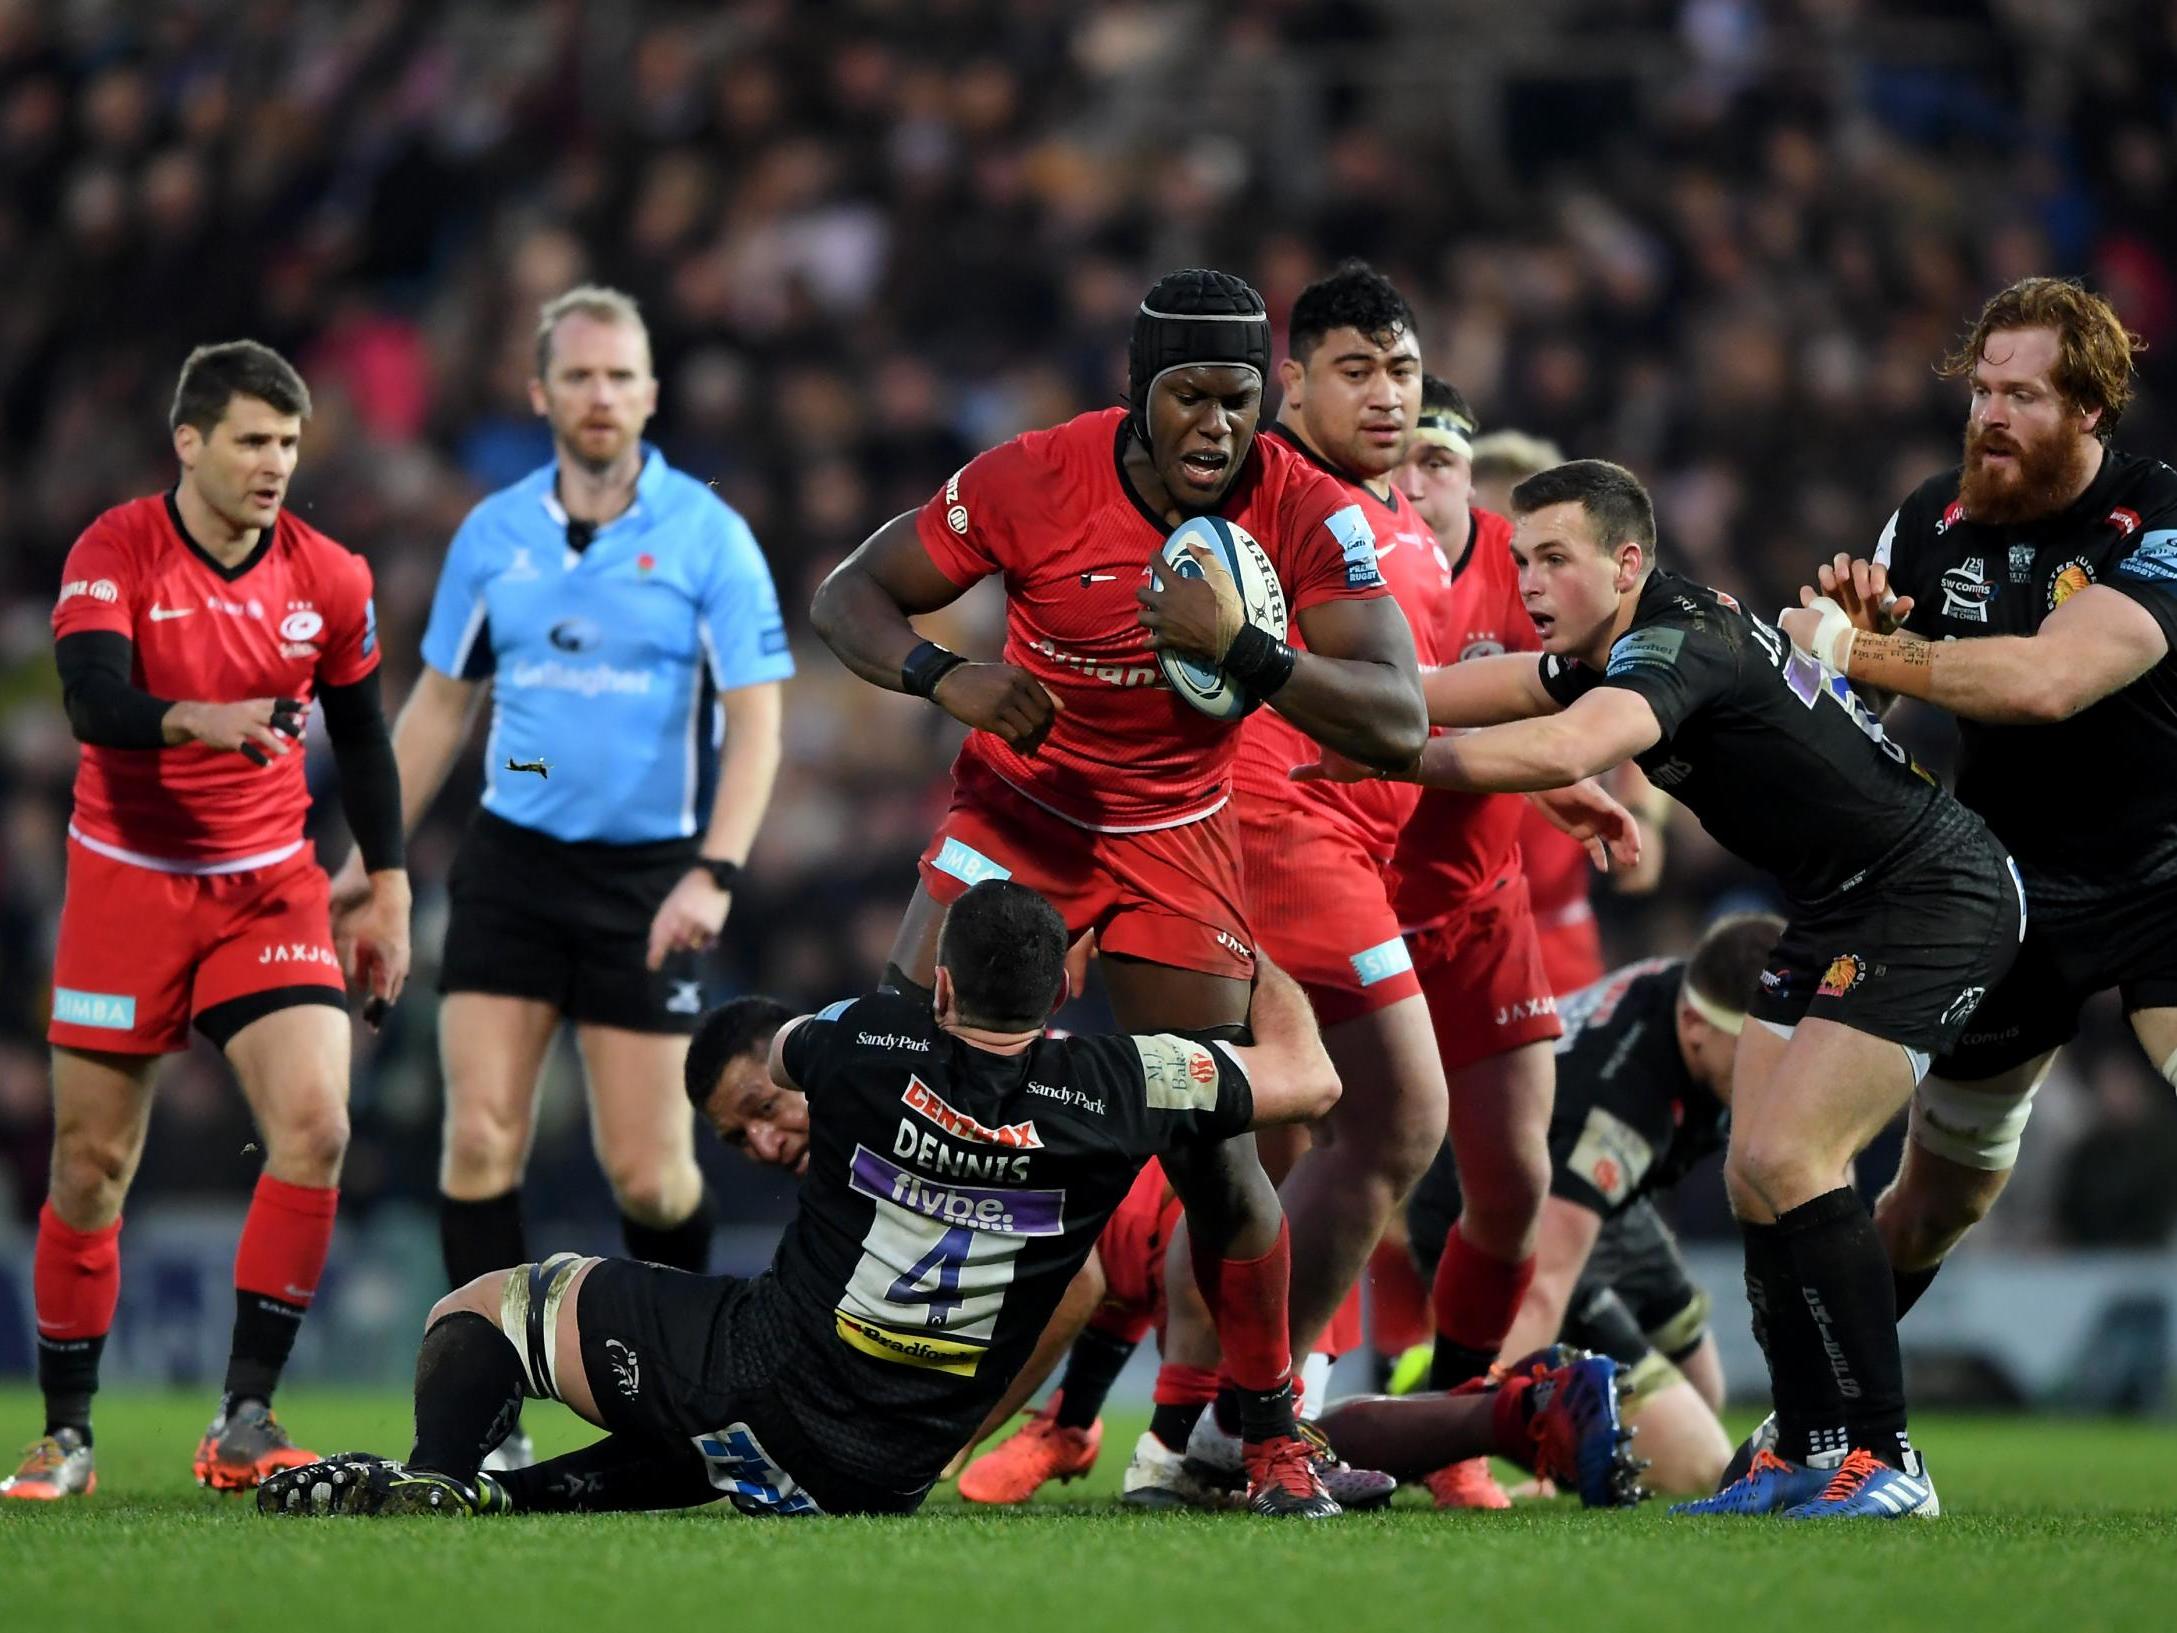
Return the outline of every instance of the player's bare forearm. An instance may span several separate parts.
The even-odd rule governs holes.
[[[1420,759],[1418,769],[1405,778],[1423,785],[1466,792],[1529,792],[1560,788],[1608,769],[1614,762],[1600,759],[1596,747],[1575,730],[1568,728],[1561,717],[1524,721],[1432,738]]]
[[[485,683],[457,679],[427,665],[423,667],[393,726],[393,747],[401,788],[402,825],[405,833],[413,833],[434,800],[468,736],[473,715],[485,691]]]
[[[1066,1290],[1024,1366],[992,1408],[956,1461],[963,1461],[1028,1402],[1065,1357],[1101,1303],[1108,1285],[1099,1257],[1093,1250]]]
[[[769,805],[781,759],[782,687],[772,681],[726,692],[722,700],[726,716],[725,752],[709,821],[700,848],[703,856],[739,862],[746,861]]]
[[[1855,632],[1845,650],[1845,671],[1853,680],[1931,702],[1961,717],[1997,724],[2046,724],[2061,721],[2138,679],[2167,655],[2167,642],[2151,614],[2118,592],[2090,585],[2051,615],[2037,634],[1936,642]]]
[[[902,665],[923,639],[909,619],[952,603],[963,591],[940,572],[920,542],[912,512],[886,522],[828,576],[813,597],[809,613],[816,633],[852,672],[866,681],[889,690],[904,691]]]
[[[1558,706],[1540,683],[1540,660],[1531,653],[1504,653],[1466,660],[1425,671],[1421,681],[1432,725],[1447,727],[1476,727],[1500,724],[1555,712]]]
[[[1311,1006],[1299,984],[1259,952],[1249,1020],[1254,1043],[1240,1052],[1255,1091],[1255,1126],[1320,1119],[1331,1111],[1341,1093],[1341,1082],[1322,1042]]]

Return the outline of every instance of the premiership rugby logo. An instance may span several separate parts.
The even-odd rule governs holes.
[[[1043,1144],[1032,1120],[1025,1121],[993,1128],[952,1107],[918,1078],[912,1076],[902,1098],[904,1104],[948,1134],[970,1142],[1016,1148],[1041,1149]]]

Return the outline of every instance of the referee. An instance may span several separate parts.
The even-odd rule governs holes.
[[[773,582],[744,519],[641,440],[658,398],[647,333],[635,301],[615,290],[584,286],[553,299],[540,314],[531,404],[552,428],[555,460],[475,506],[449,546],[421,651],[426,663],[393,731],[411,833],[446,778],[483,690],[493,698],[484,793],[449,876],[450,916],[441,965],[440,1047],[447,1100],[440,1182],[443,1255],[451,1286],[529,1258],[520,1202],[540,1067],[562,1018],[575,1023],[597,1153],[618,1202],[629,1256],[696,1272],[706,1269],[710,1231],[681,1071],[702,1006],[697,955],[714,944],[771,792],[780,755],[780,683],[793,673]]]

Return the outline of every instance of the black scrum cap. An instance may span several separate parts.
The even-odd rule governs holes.
[[[1266,379],[1271,357],[1271,328],[1263,298],[1242,279],[1211,269],[1193,268],[1168,273],[1148,292],[1136,315],[1129,350],[1129,390],[1134,430],[1147,442],[1147,398],[1157,378],[1173,369],[1206,364],[1243,366]]]

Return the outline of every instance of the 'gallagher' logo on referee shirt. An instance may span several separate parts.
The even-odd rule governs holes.
[[[976,1143],[1041,1150],[1043,1144],[1032,1120],[992,1128],[953,1107],[918,1078],[912,1075],[902,1097],[903,1103],[950,1135]]]

